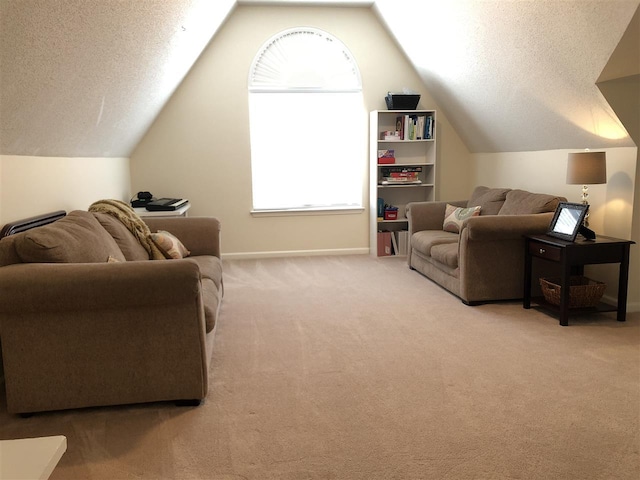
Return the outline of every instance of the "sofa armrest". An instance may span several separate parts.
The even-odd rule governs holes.
[[[406,212],[409,228],[409,234],[425,230],[442,230],[444,221],[446,206],[448,204],[465,207],[467,204],[467,200],[460,200],[451,202],[440,201],[422,202],[414,202],[407,204]]]
[[[8,412],[15,413],[156,401],[204,398],[207,392],[207,353],[204,312],[198,267],[192,259],[95,264],[17,264],[0,268],[0,322]]]
[[[546,233],[554,213],[543,213],[539,214],[507,215],[489,215],[470,218],[463,224],[459,240],[459,297],[468,302],[474,302],[497,299],[513,299],[522,297],[525,247],[524,235]]]
[[[516,215],[492,215],[472,217],[468,219],[463,223],[461,235],[465,234],[470,241],[475,241],[503,239],[522,239],[523,235],[546,233],[554,214],[552,211],[548,213]]]
[[[221,243],[220,236],[221,225],[219,220],[213,217],[147,217],[142,219],[148,225],[152,232],[159,230],[164,230],[169,232],[176,236],[194,256],[201,255],[212,255],[220,258]]]

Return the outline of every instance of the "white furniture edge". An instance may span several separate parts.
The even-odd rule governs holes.
[[[67,440],[64,435],[8,440],[0,440],[0,480],[19,480],[32,479],[44,480],[48,479],[67,448]]]
[[[191,206],[190,203],[186,203],[186,204],[179,208],[175,210],[167,211],[149,211],[144,207],[137,207],[133,210],[141,217],[166,217],[183,216],[187,216],[187,212]]]

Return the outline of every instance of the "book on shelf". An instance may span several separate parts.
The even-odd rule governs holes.
[[[421,184],[422,182],[419,177],[419,176],[422,171],[422,166],[412,167],[403,166],[405,167],[387,167],[381,168],[381,174],[380,183],[381,185],[400,184]]]
[[[424,138],[427,139],[433,139],[433,129],[434,127],[433,116],[429,115],[430,116],[426,116],[425,120],[424,133]]]
[[[416,123],[416,140],[420,140],[425,138],[425,118],[427,118],[423,115],[419,115],[421,116],[417,116]]]
[[[408,243],[408,230],[401,230],[393,233],[397,236],[396,241],[398,249],[397,251],[397,255],[407,255]]]
[[[405,130],[404,128],[405,133],[405,137],[404,140],[414,140],[413,136],[414,134],[413,130],[412,117],[411,115],[405,115],[404,118]]]
[[[399,178],[387,177],[382,179],[379,183],[381,185],[405,185],[409,184],[416,185],[422,184],[422,181],[418,179]]]
[[[395,233],[396,232],[387,232],[390,233],[390,237],[392,246],[392,253],[393,255],[397,255],[399,254],[398,247],[397,239]]]
[[[396,119],[396,131],[398,132],[398,136],[400,140],[404,140],[405,138],[405,123],[404,116],[397,116]]]
[[[391,232],[387,231],[377,231],[377,256],[390,256],[392,253]]]
[[[385,167],[381,168],[381,174],[383,177],[398,176],[406,176],[410,174],[414,174],[416,175],[422,172],[422,166],[411,167],[407,166],[399,166],[395,167]]]
[[[389,176],[385,176],[381,177],[381,181],[383,184],[398,183],[422,183],[421,179],[419,178],[418,173],[399,173],[395,174],[390,174]]]
[[[415,123],[414,119],[415,115],[405,114],[396,117],[396,128],[399,133],[399,140],[415,140],[416,131]]]
[[[433,132],[434,124],[432,115],[420,114],[407,114],[396,117],[396,128],[400,140],[409,140],[411,141],[433,139]]]

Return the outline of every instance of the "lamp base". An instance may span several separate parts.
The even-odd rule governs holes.
[[[583,224],[585,228],[589,226],[589,218],[590,212],[589,213],[588,193],[588,186],[584,184],[582,192],[582,204],[586,206],[587,206],[587,211],[583,220]]]

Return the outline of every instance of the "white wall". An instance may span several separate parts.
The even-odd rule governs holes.
[[[0,156],[0,225],[19,219],[57,210],[87,209],[90,204],[99,199],[111,198],[129,201],[130,183],[129,158],[81,158],[14,156]]]
[[[239,256],[366,252],[369,247],[368,191],[363,192],[364,212],[352,214],[254,217],[250,213],[252,206],[251,191],[250,148],[247,127],[248,123],[247,82],[251,63],[263,43],[282,30],[298,26],[316,27],[325,30],[345,43],[360,68],[366,110],[385,109],[384,98],[387,91],[401,91],[405,86],[422,92],[421,108],[438,109],[416,73],[369,8],[238,6],[204,52],[131,156],[132,190],[148,190],[157,196],[186,197],[193,203],[189,215],[211,215],[220,218],[222,225],[222,250],[225,257]],[[438,167],[439,196],[465,196],[471,188],[470,176],[466,174],[470,154],[449,123],[444,112],[438,111],[438,157],[445,160]],[[334,122],[337,129],[348,135],[348,127],[340,123],[340,112],[336,112]],[[286,126],[279,126],[279,136],[286,142]],[[299,117],[291,120],[298,121],[314,112],[300,112]],[[363,180],[369,172],[363,167]]]
[[[531,152],[520,152],[489,154],[473,154],[477,184],[495,187],[519,188],[536,192],[562,195],[572,202],[581,202],[582,185],[566,185],[567,154],[581,149]],[[634,147],[625,148],[603,149],[607,154],[607,184],[589,186],[590,228],[598,234],[625,239],[632,239],[632,225],[634,201],[637,195],[636,174],[638,149]],[[604,296],[614,302],[617,297],[617,265],[599,265],[586,267],[586,276],[605,282],[608,286]],[[640,285],[637,280],[637,276],[631,275],[628,291],[629,296],[628,311],[640,311]],[[638,251],[639,245],[631,245],[631,272],[637,271],[640,267]]]

